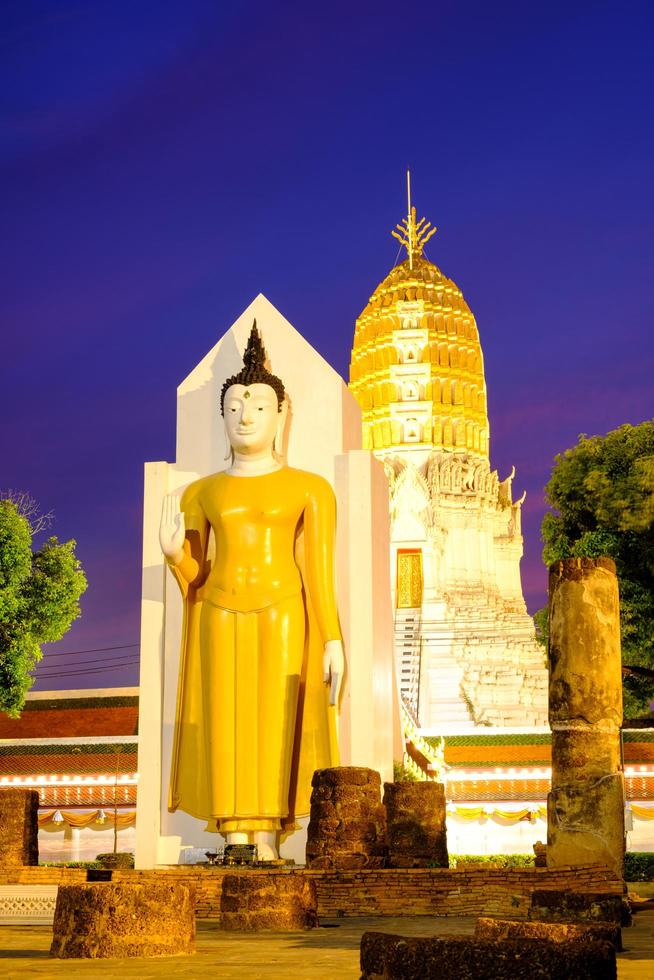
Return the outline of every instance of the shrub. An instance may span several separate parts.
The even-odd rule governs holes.
[[[134,854],[130,852],[116,852],[97,854],[97,859],[100,867],[108,869],[134,869]]]
[[[654,852],[628,852],[625,854],[624,869],[624,877],[626,881],[654,881]]]
[[[484,865],[490,868],[496,869],[517,868],[533,868],[535,858],[533,854],[509,854],[481,855],[459,854],[450,854],[450,867],[454,868],[464,865],[476,864]]]

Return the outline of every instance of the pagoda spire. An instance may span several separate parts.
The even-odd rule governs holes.
[[[410,171],[407,169],[407,205],[408,211],[407,216],[401,223],[396,225],[396,230],[392,230],[391,234],[407,249],[410,270],[412,270],[414,258],[422,255],[426,243],[438,230],[423,217],[418,223],[416,219],[416,208],[411,203]]]

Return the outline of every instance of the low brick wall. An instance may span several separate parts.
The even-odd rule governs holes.
[[[546,869],[467,870],[463,869],[388,869],[363,873],[334,872],[325,873],[316,879],[319,915],[331,917],[340,915],[355,916],[373,915],[502,916],[518,919],[527,917],[532,891],[551,888],[576,892],[605,891],[610,895],[622,895],[623,884],[609,869],[590,866],[585,868],[563,869],[551,872]]]
[[[622,896],[623,884],[610,869],[594,865],[549,870],[545,868],[531,869],[394,869],[349,871],[293,870],[288,874],[308,876],[315,882],[318,896],[318,915],[324,917],[381,915],[490,916],[526,920],[532,891],[548,889]],[[214,869],[178,866],[150,871],[129,870],[115,871],[112,879],[116,882],[168,879],[195,886],[197,918],[219,918],[224,874],[268,875],[280,873],[279,869],[236,872],[232,869]],[[82,869],[25,867],[12,869],[0,869],[0,884],[71,884],[86,881],[86,872]]]

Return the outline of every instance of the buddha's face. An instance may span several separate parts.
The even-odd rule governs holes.
[[[223,408],[225,425],[230,444],[236,452],[247,455],[259,453],[268,449],[272,449],[279,422],[279,415],[277,394],[272,387],[264,383],[255,383],[248,386],[237,384],[230,386],[225,395]]]

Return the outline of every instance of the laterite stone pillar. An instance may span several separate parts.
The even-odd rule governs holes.
[[[557,562],[551,566],[549,576],[549,719],[552,730],[552,788],[548,798],[547,867],[592,863],[608,864],[622,877],[624,853],[624,780],[620,755],[620,729],[622,722],[622,691],[618,587],[614,563],[609,559],[574,558]]]
[[[318,927],[317,904],[317,891],[315,881],[301,873],[285,872],[280,873],[255,871],[244,871],[225,875],[223,879],[221,901],[221,929],[233,931],[250,931],[269,930],[290,932]]]
[[[381,776],[376,770],[360,767],[334,767],[315,771],[312,781],[311,810],[306,849],[306,863],[309,868],[354,870],[365,868],[379,868],[384,866],[386,853],[386,813],[381,801]]]
[[[413,782],[384,783],[383,803],[386,809],[387,827],[388,865],[394,868],[449,867],[446,834],[446,805],[444,784],[429,781]]]
[[[168,956],[195,953],[195,890],[183,884],[166,879],[157,881],[60,885],[56,903],[50,956],[60,958],[114,958]],[[113,976],[121,976],[120,970],[115,970]]]
[[[39,795],[37,790],[4,789],[0,791],[0,868],[18,867],[28,865],[38,865],[38,817]]]

